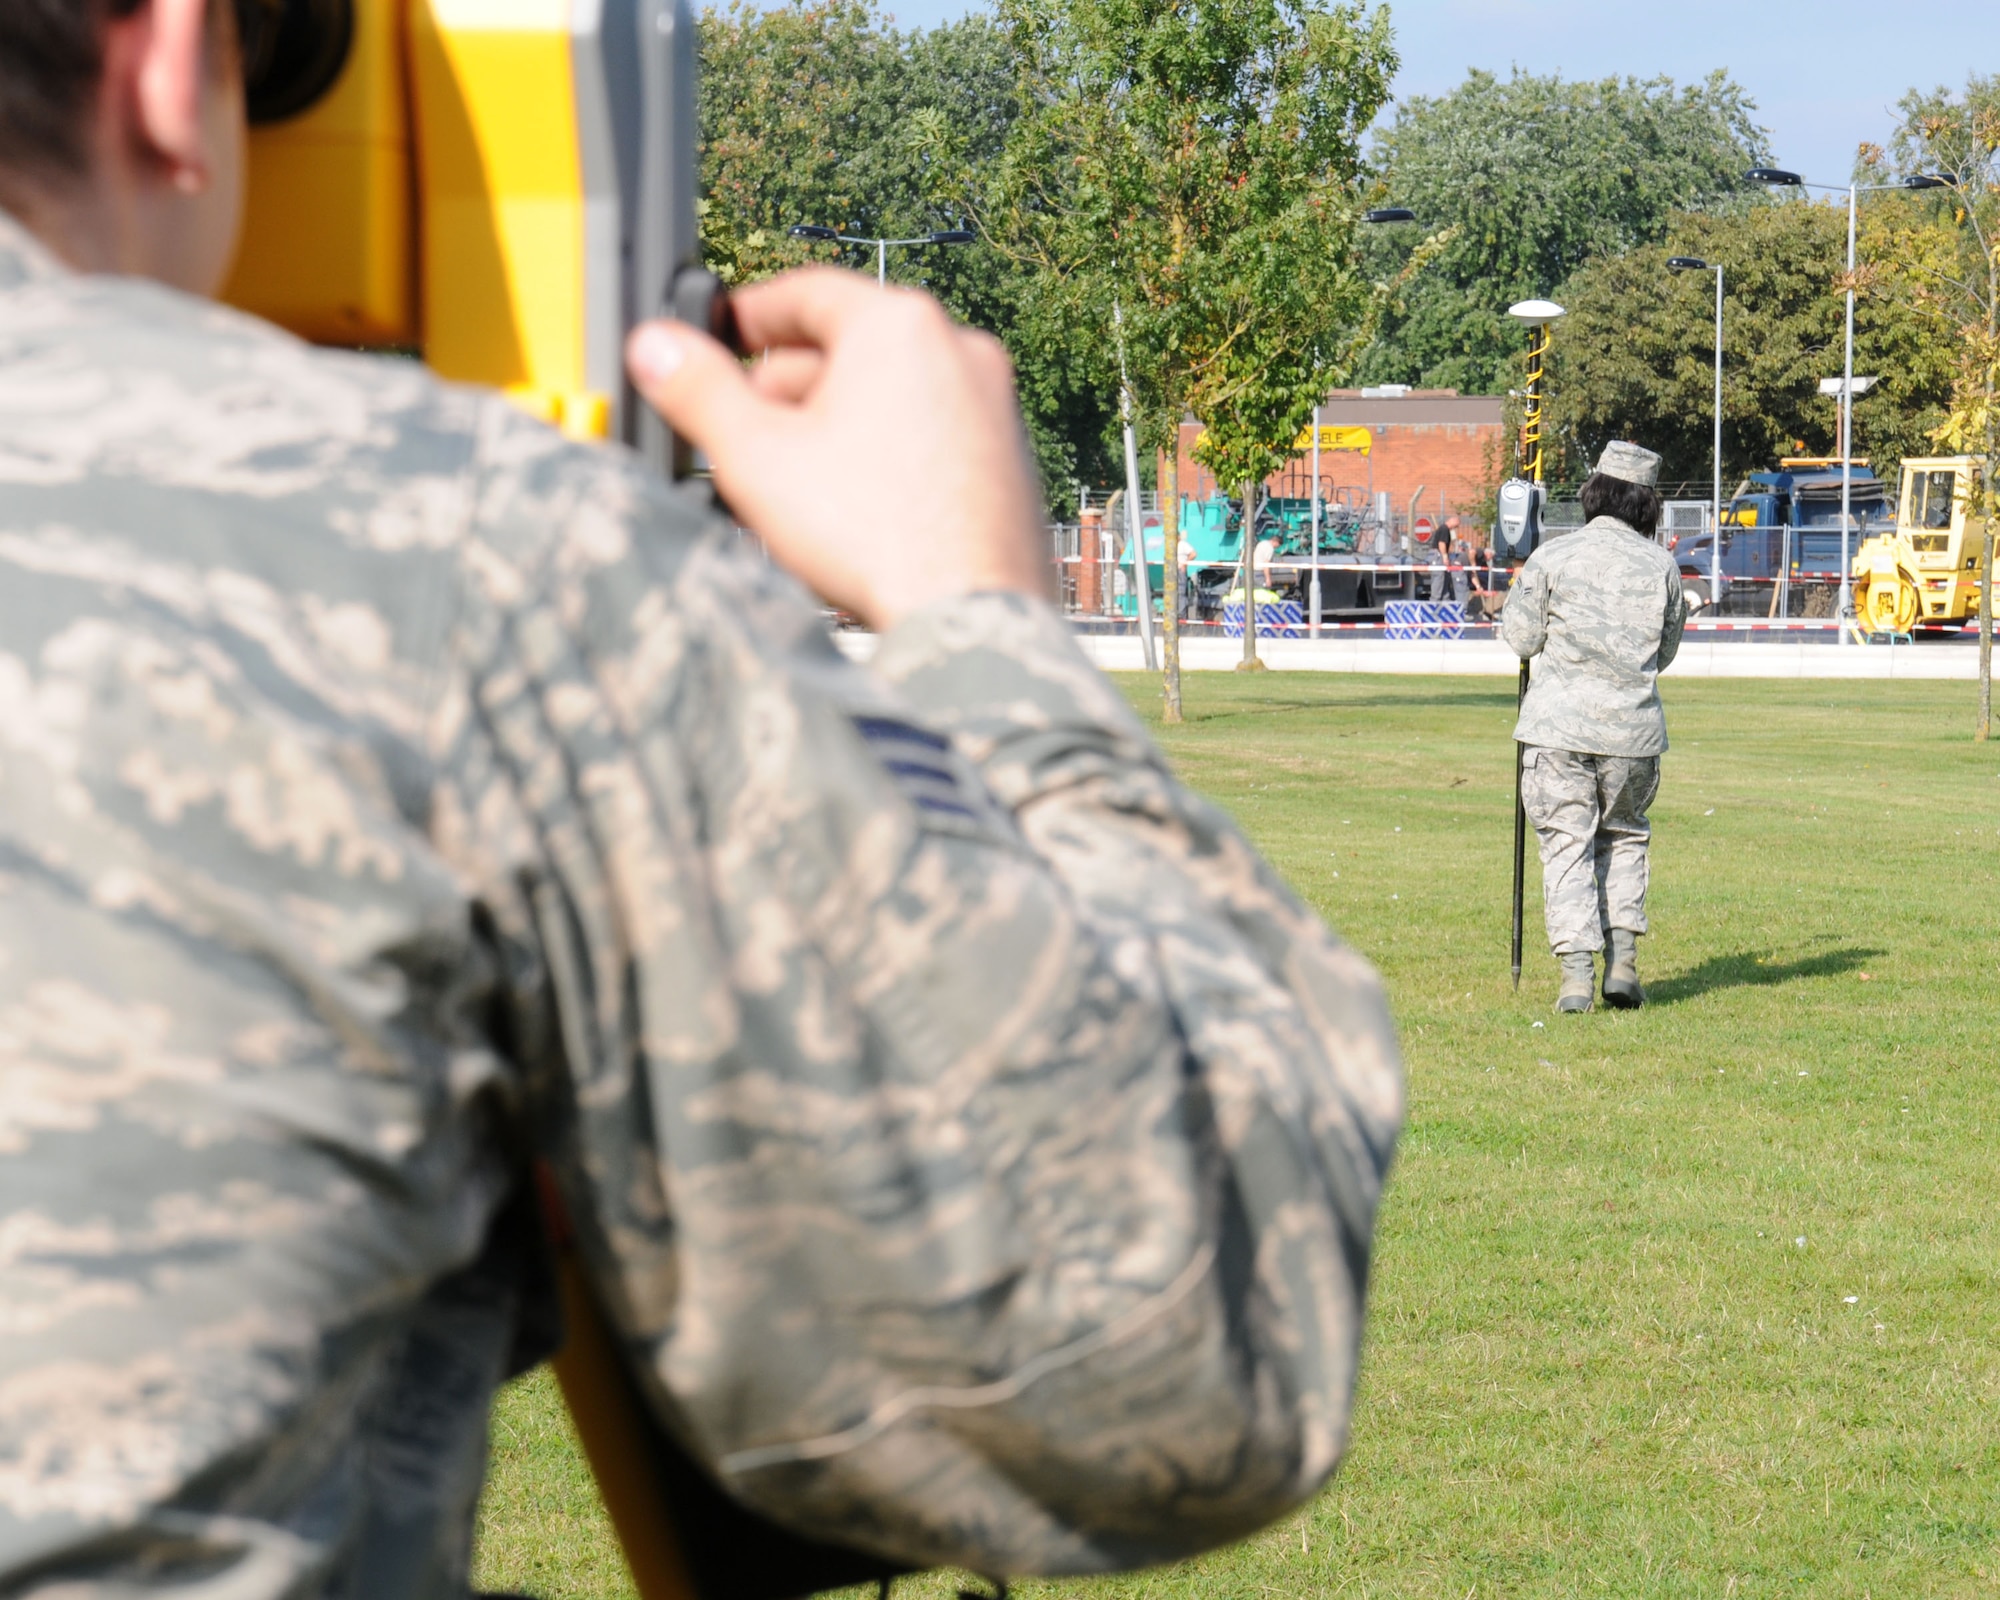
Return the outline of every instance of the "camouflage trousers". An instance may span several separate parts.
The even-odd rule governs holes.
[[[1522,798],[1527,817],[1536,830],[1544,875],[1545,922],[1551,949],[1558,954],[1601,950],[1611,927],[1646,933],[1645,898],[1648,882],[1649,809],[1659,785],[1659,758],[1594,755],[1530,745],[1523,749]]]

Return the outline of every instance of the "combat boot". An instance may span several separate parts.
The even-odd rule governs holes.
[[[1555,1010],[1559,1013],[1588,1013],[1593,1009],[1594,965],[1592,952],[1561,953],[1562,982]]]
[[[1614,928],[1608,931],[1609,943],[1602,989],[1604,1001],[1610,1006],[1619,1009],[1636,1009],[1644,1004],[1644,996],[1636,966],[1636,932]]]

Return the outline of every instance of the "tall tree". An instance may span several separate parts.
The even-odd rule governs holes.
[[[1007,33],[982,13],[931,30],[899,31],[867,0],[792,0],[768,10],[737,0],[726,10],[707,10],[701,20],[702,231],[707,262],[728,282],[746,281],[812,260],[838,259],[872,272],[873,252],[794,240],[790,227],[808,222],[867,237],[911,237],[963,224],[937,173],[936,128],[949,127],[952,157],[969,170],[983,170],[999,159],[1017,108],[1014,62]],[[981,243],[891,252],[891,280],[924,285],[965,321],[1001,336],[1016,364],[1030,432],[1052,499],[1067,500],[1076,477],[1105,482],[1112,460],[1106,437],[1112,410],[1101,359],[1077,350],[1074,329],[1045,317],[1010,261]]]
[[[1893,172],[1900,177],[1947,174],[1948,186],[1903,198],[1908,225],[1888,228],[1883,268],[1869,286],[1889,298],[1900,300],[1951,341],[1954,350],[1949,411],[1932,436],[1946,449],[1978,458],[1984,465],[1971,496],[1969,515],[1990,518],[1980,551],[1979,686],[1974,739],[1985,742],[1991,733],[1994,523],[2000,523],[2000,311],[2000,77],[1974,74],[1961,97],[1947,90],[1913,91],[1900,103],[1904,118],[1887,152],[1863,147],[1862,170],[1872,176]]]
[[[1586,262],[1661,240],[1675,214],[1741,204],[1748,198],[1742,173],[1767,157],[1766,141],[1744,92],[1719,71],[1699,85],[1678,87],[1669,79],[1574,82],[1516,72],[1507,80],[1476,70],[1450,95],[1404,99],[1374,148],[1374,162],[1391,201],[1414,209],[1425,226],[1454,228],[1454,240],[1401,298],[1361,365],[1362,380],[1456,387],[1464,392],[1502,393],[1516,377],[1525,334],[1505,313],[1509,303],[1550,294]],[[1416,244],[1396,229],[1367,240],[1367,261],[1384,278]]]
[[[1796,201],[1719,214],[1684,214],[1668,219],[1665,242],[1590,261],[1561,286],[1556,297],[1569,309],[1551,352],[1549,416],[1555,476],[1574,480],[1611,438],[1634,438],[1663,453],[1663,479],[1706,482],[1711,471],[1714,338],[1713,277],[1707,273],[1674,274],[1665,265],[1670,255],[1691,255],[1724,265],[1724,473],[1732,478],[1797,453],[1831,454],[1836,447],[1837,402],[1818,393],[1818,380],[1839,374],[1843,360],[1845,205]],[[1909,306],[1891,297],[1865,293],[1857,303],[1856,370],[1883,380],[1855,409],[1856,451],[1891,476],[1903,454],[1924,452],[1950,398],[1951,344]]]
[[[988,18],[977,15],[929,32],[900,33],[865,0],[794,0],[765,11],[739,0],[724,11],[708,10],[701,19],[700,117],[704,248],[711,265],[729,281],[758,277],[813,259],[828,260],[830,248],[790,237],[790,227],[802,223],[826,224],[857,235],[910,237],[955,223],[928,192],[924,152],[912,134],[913,120],[932,110],[950,116],[974,160],[997,157],[1012,114],[1012,74],[1004,37]],[[963,250],[939,248],[894,257],[891,275],[977,299],[995,264]],[[852,264],[874,270],[873,251],[850,250]]]
[[[1396,61],[1385,10],[1285,0],[1000,0],[1015,45],[1021,110],[992,181],[967,199],[988,235],[1037,282],[1043,303],[1075,324],[1107,332],[1114,303],[1122,308],[1146,440],[1176,461],[1178,421],[1192,409],[1208,426],[1204,460],[1232,482],[1255,481],[1280,460],[1333,376],[1371,299],[1353,242],[1363,183],[1360,138],[1383,102]],[[1177,473],[1165,488],[1167,596],[1178,589]],[[1167,715],[1179,718],[1178,631],[1168,604]]]

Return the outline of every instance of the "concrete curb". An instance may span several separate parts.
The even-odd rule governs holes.
[[[1977,651],[1949,645],[1865,646],[1822,643],[1725,643],[1692,637],[1686,640],[1666,676],[1798,679],[1906,679],[1971,681],[1977,677]],[[1271,639],[1260,641],[1258,654],[1271,670],[1514,677],[1519,661],[1505,645],[1491,639],[1416,641],[1332,637],[1319,639]],[[1094,664],[1107,671],[1142,671],[1141,641],[1135,636],[1080,634],[1077,641]],[[1209,636],[1182,640],[1182,666],[1184,671],[1231,671],[1242,657],[1241,641]],[[865,662],[873,656],[874,636],[845,631],[836,638],[849,658]]]

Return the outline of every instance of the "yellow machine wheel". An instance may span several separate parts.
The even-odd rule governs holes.
[[[1920,601],[1916,587],[1899,574],[1871,576],[1866,586],[1856,597],[1856,613],[1865,631],[1909,633],[1918,621]]]

